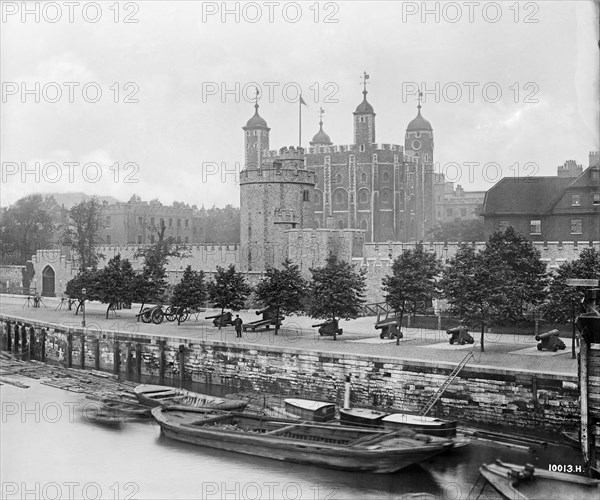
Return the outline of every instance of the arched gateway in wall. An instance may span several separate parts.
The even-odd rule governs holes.
[[[42,296],[55,296],[55,271],[51,266],[47,265],[42,272]]]

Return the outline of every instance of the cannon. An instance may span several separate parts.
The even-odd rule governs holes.
[[[535,340],[539,342],[537,345],[538,350],[548,349],[554,352],[565,349],[566,345],[559,337],[559,331],[555,329],[535,336]]]
[[[277,317],[276,309],[268,306],[263,308],[256,311],[257,316],[262,314],[262,319],[253,322],[245,323],[242,327],[244,331],[250,330],[254,331],[259,328],[270,329],[270,326],[273,325],[280,327],[282,322],[285,318],[281,316]]]
[[[147,307],[141,310],[140,313],[136,314],[136,317],[144,323],[150,323],[159,324],[163,322],[164,316],[164,312],[161,305],[157,305],[152,307]]]
[[[213,324],[215,327],[224,326],[233,326],[233,314],[230,312],[224,312],[223,314],[219,314],[209,317],[205,317],[205,319],[213,319]]]
[[[338,320],[328,320],[322,323],[312,325],[312,327],[318,327],[319,329],[318,331],[321,336],[328,335],[335,335],[333,334],[341,335],[344,329],[338,328]]]
[[[474,343],[474,339],[468,332],[467,328],[463,323],[455,328],[447,329],[446,332],[450,336],[449,341],[450,344],[454,344],[455,342],[461,345]]]
[[[393,339],[397,337],[403,338],[403,334],[400,329],[400,317],[392,317],[390,318],[386,318],[377,322],[375,326],[377,330],[381,329],[380,338],[381,339],[388,337],[388,338]]]

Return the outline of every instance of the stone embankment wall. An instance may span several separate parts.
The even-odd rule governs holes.
[[[277,393],[338,402],[343,402],[345,377],[350,374],[353,406],[392,409],[400,411],[418,412],[443,383],[454,368],[454,364],[413,361],[374,356],[334,353],[266,346],[241,346],[210,339],[196,340],[75,328],[0,315],[0,330],[3,349],[24,353],[35,359],[63,364],[67,366],[92,368],[121,373],[156,376],[161,381],[174,385],[191,381],[224,386],[225,392],[254,391],[259,399],[262,393]],[[432,410],[431,415],[514,430],[518,429],[555,434],[558,429],[576,429],[580,420],[578,378],[572,375],[540,374],[533,371],[515,371],[467,364]]]

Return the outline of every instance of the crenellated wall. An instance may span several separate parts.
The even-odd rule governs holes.
[[[416,243],[389,242],[377,243],[364,243],[364,232],[360,230],[346,229],[293,229],[284,231],[286,237],[281,245],[272,245],[280,255],[287,255],[300,266],[308,277],[308,269],[323,265],[327,256],[332,251],[336,252],[342,259],[350,261],[367,270],[367,301],[378,302],[384,299],[380,288],[382,277],[390,273],[393,260],[405,250],[415,249]],[[176,284],[188,264],[196,270],[202,270],[209,274],[216,271],[217,266],[226,267],[233,263],[240,270],[240,255],[243,250],[239,244],[229,245],[188,245],[190,257],[170,260],[167,269],[169,282]],[[77,269],[73,262],[58,249],[40,250],[32,257],[35,273],[34,277],[40,286],[43,269],[47,266],[51,266],[55,272],[56,294],[60,295],[64,290],[66,283],[76,275]],[[556,268],[566,261],[576,259],[583,248],[594,248],[600,252],[600,242],[532,242],[541,253],[542,259],[550,269]],[[139,247],[111,245],[98,248],[104,256],[99,265],[104,266],[108,260],[118,254],[123,258],[129,258],[134,268],[138,269],[142,268],[142,260],[133,258]],[[424,242],[425,250],[433,252],[445,262],[455,256],[460,244],[456,242]],[[484,248],[485,242],[472,243],[478,249]],[[253,247],[256,256],[260,250]]]
[[[32,358],[67,366],[101,369],[118,373],[155,376],[162,382],[176,384],[190,381],[224,386],[224,392],[253,391],[258,395],[266,392],[332,401],[341,404],[343,400],[345,376],[350,375],[353,406],[415,412],[421,409],[446,379],[455,366],[448,363],[416,361],[376,356],[347,354],[258,345],[242,346],[208,338],[197,340],[165,337],[148,334],[97,331],[0,315],[1,347]],[[576,376],[565,374],[542,374],[528,370],[513,370],[466,365],[431,411],[431,415],[512,430],[517,429],[555,434],[557,429],[576,429],[580,418],[578,380]],[[15,344],[15,329],[17,325],[19,342]]]

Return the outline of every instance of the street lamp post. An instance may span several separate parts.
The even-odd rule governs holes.
[[[82,288],[83,301],[82,306],[82,312],[83,316],[82,321],[82,327],[85,327],[86,325],[85,313],[86,313],[85,309],[86,288]]]

